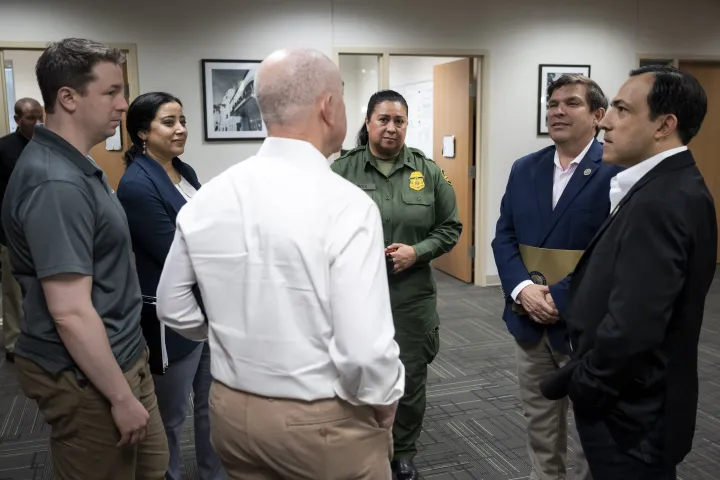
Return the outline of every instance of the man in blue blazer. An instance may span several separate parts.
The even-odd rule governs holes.
[[[572,267],[553,283],[529,266],[528,248],[536,254],[578,259],[609,214],[609,184],[620,168],[602,163],[602,146],[596,139],[599,124],[608,106],[607,98],[595,81],[581,75],[565,75],[548,85],[548,129],[554,145],[519,159],[513,164],[503,199],[492,246],[506,302],[503,318],[517,343],[517,368],[521,399],[527,420],[528,451],[532,467],[531,480],[566,479],[567,461],[567,415],[569,404],[567,397],[556,402],[546,399],[540,391],[539,383],[569,361],[568,333],[563,319]],[[579,441],[574,444],[575,479],[583,480],[591,478]]]

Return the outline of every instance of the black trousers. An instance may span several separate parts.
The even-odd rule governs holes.
[[[577,431],[594,480],[676,480],[676,465],[669,465],[663,461],[662,455],[658,456],[643,455],[638,452],[627,451],[620,448],[611,435],[606,424],[602,418],[583,416],[582,412],[576,410],[575,415]]]

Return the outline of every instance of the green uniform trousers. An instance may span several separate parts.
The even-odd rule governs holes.
[[[433,361],[439,350],[439,326],[422,336],[409,337],[395,336],[400,348],[400,358],[405,367],[405,391],[399,403],[393,428],[394,460],[412,459],[417,452],[416,442],[421,432],[426,405],[426,389],[428,365]]]
[[[438,353],[440,344],[438,320],[436,309],[437,300],[435,286],[429,267],[398,275],[389,281],[391,301],[396,332],[395,339],[399,346],[401,360],[405,368],[405,391],[399,403],[393,428],[394,460],[412,459],[417,452],[416,442],[421,432],[426,405],[426,389],[428,365],[432,362]]]

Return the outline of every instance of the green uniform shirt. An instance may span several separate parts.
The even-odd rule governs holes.
[[[458,216],[455,193],[442,170],[419,150],[404,146],[398,160],[386,175],[381,172],[377,159],[372,155],[368,147],[360,147],[346,153],[332,164],[331,169],[362,189],[376,202],[380,212],[383,227],[385,246],[400,243],[412,246],[417,252],[417,263],[406,271],[396,275],[390,274],[390,292],[398,334],[404,325],[412,325],[411,331],[425,334],[429,327],[437,326],[437,315],[435,311],[436,291],[429,263],[433,259],[451,250],[457,242],[463,228]]]
[[[395,165],[399,158],[399,155],[394,158],[390,159],[381,159],[373,155],[372,159],[374,163],[377,167],[381,174],[382,174],[386,177],[388,177],[390,173],[393,169]]]

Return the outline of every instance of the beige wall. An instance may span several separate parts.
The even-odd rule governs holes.
[[[137,43],[141,91],[167,90],[183,99],[191,133],[184,158],[194,166],[203,182],[258,150],[259,142],[211,144],[203,143],[200,58],[260,59],[276,48],[291,46],[316,47],[331,55],[335,46],[482,49],[489,51],[490,91],[488,133],[488,188],[483,203],[486,210],[486,228],[493,230],[509,169],[514,159],[548,145],[548,139],[535,136],[536,124],[538,63],[591,63],[593,76],[612,97],[636,63],[636,52],[690,53],[720,56],[720,34],[716,33],[720,3],[713,0],[607,0],[603,2],[569,2],[557,0],[516,0],[510,2],[455,0],[395,0],[268,0],[251,3],[222,0],[174,3],[127,0],[121,4],[108,0],[78,0],[58,6],[56,0],[3,0],[0,6],[0,40],[48,41],[68,36],[87,36],[108,42]],[[478,253],[487,255],[487,273],[496,274],[489,241],[477,246]]]

